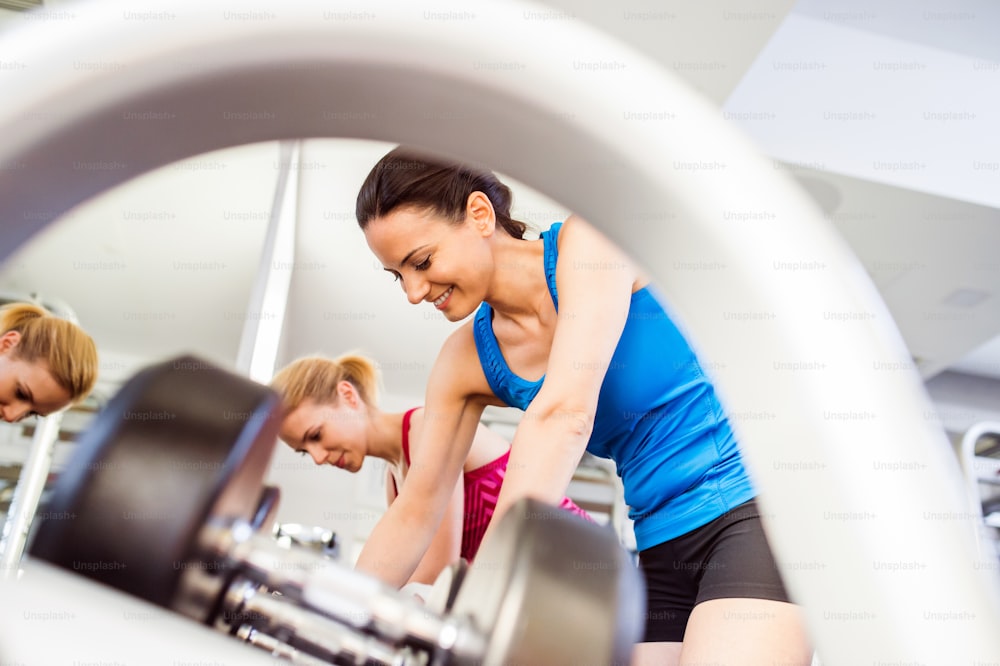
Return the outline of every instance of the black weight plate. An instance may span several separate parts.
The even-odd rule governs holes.
[[[57,480],[30,547],[29,554],[168,608],[174,604],[183,573],[212,566],[196,558],[197,534],[208,521],[254,520],[280,423],[280,399],[272,390],[192,356],[185,356],[149,367],[128,380],[80,436],[71,458]]]

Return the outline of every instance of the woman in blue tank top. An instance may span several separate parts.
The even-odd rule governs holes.
[[[751,486],[727,417],[702,366],[645,275],[632,260],[583,220],[574,216],[542,233],[540,241],[524,241],[525,224],[510,218],[511,191],[490,172],[429,158],[398,148],[381,159],[368,176],[358,196],[356,215],[370,248],[414,304],[429,303],[454,322],[476,313],[447,339],[432,370],[426,400],[425,459],[435,464],[416,467],[403,491],[369,537],[356,565],[391,583],[401,585],[419,561],[448,502],[447,488],[456,481],[485,405],[514,406],[526,411],[513,440],[507,474],[496,506],[498,514],[526,495],[558,504],[584,451],[613,460],[622,480],[648,590],[645,639],[636,649],[632,664],[808,664],[812,657],[798,607],[790,603],[763,533]],[[375,558],[391,540],[398,557],[391,565]]]

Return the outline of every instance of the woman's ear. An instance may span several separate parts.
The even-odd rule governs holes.
[[[21,339],[21,333],[18,331],[11,330],[0,336],[0,353],[6,352],[17,346]]]
[[[474,191],[468,196],[467,203],[466,214],[468,219],[472,221],[476,228],[482,235],[487,236],[492,235],[495,228],[496,220],[495,211],[489,198],[482,191]]]
[[[350,407],[357,407],[360,403],[360,397],[357,390],[351,382],[342,379],[337,385],[338,398],[346,403]]]

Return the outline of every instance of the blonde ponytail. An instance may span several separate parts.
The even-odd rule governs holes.
[[[342,381],[348,381],[354,386],[362,400],[368,405],[376,407],[378,382],[378,372],[372,360],[359,354],[349,353],[333,359],[320,356],[312,356],[299,358],[278,372],[269,384],[281,395],[285,409],[290,412],[298,408],[305,400],[310,399],[321,404],[337,404],[337,385]]]
[[[355,386],[363,400],[368,404],[373,406],[377,405],[379,376],[374,362],[368,358],[359,354],[349,353],[338,357],[335,361],[343,370],[345,379]]]

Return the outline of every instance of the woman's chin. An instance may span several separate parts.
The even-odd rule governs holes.
[[[477,306],[470,309],[468,306],[448,304],[450,305],[444,310],[440,311],[444,318],[451,322],[459,322],[465,319],[475,312]]]

